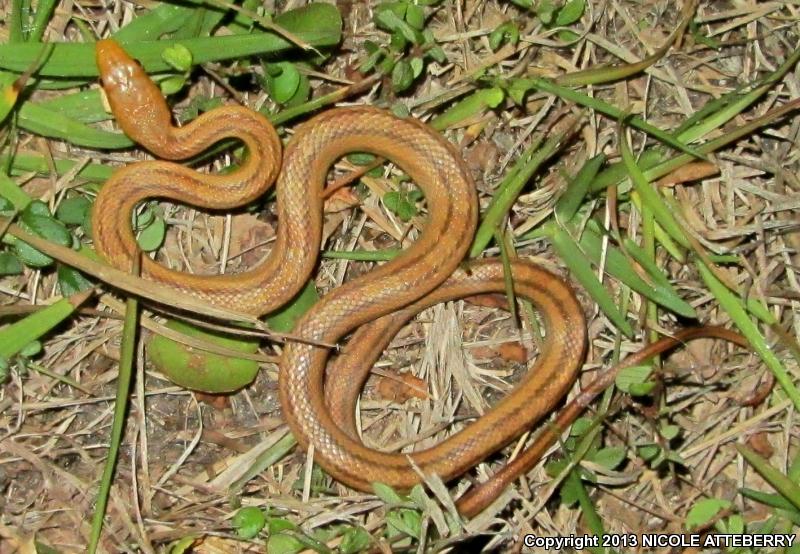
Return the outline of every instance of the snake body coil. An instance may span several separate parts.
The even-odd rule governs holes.
[[[311,275],[320,249],[322,217],[322,193],[328,169],[342,155],[356,151],[371,152],[396,162],[423,189],[428,207],[427,223],[417,241],[397,258],[329,292],[297,324],[294,334],[315,344],[336,342],[355,332],[341,354],[329,364],[329,349],[298,342],[287,343],[280,366],[279,389],[284,416],[301,446],[314,445],[315,459],[334,477],[352,487],[369,491],[376,480],[404,490],[421,481],[409,458],[423,474],[435,473],[448,480],[458,476],[523,433],[554,406],[572,385],[583,355],[586,331],[582,311],[571,289],[562,280],[538,266],[518,260],[512,264],[515,293],[532,301],[540,311],[546,331],[546,343],[534,366],[512,393],[481,418],[433,448],[408,455],[386,453],[367,448],[356,436],[354,407],[367,373],[393,335],[413,314],[435,303],[483,292],[504,290],[503,267],[498,261],[482,260],[457,269],[471,242],[477,222],[476,190],[461,159],[448,142],[424,125],[368,106],[327,110],[298,127],[281,160],[278,136],[263,116],[239,106],[214,109],[183,128],[173,128],[168,107],[156,86],[117,44],[108,40],[97,43],[97,62],[112,109],[125,133],[159,157],[174,160],[191,157],[223,138],[239,138],[248,149],[248,159],[237,171],[224,175],[205,175],[171,162],[151,161],[130,165],[116,172],[99,194],[94,209],[94,237],[97,250],[114,266],[128,270],[138,249],[129,224],[134,207],[145,198],[162,197],[206,208],[225,209],[247,203],[262,194],[275,180],[278,218],[277,240],[263,265],[238,275],[202,276],[175,272],[144,258],[142,273],[150,279],[218,305],[258,315],[274,310],[291,299]],[[498,494],[489,486],[461,511],[472,515]]]

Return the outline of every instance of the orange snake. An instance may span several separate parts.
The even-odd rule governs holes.
[[[241,274],[216,276],[194,275],[172,271],[143,256],[141,273],[149,279],[216,304],[260,316],[288,302],[311,276],[321,244],[323,187],[330,167],[340,156],[355,151],[367,151],[392,160],[408,173],[424,192],[428,208],[427,224],[417,241],[400,256],[330,291],[298,323],[293,333],[312,343],[290,342],[285,346],[280,366],[279,389],[284,417],[301,446],[314,445],[314,459],[333,477],[354,488],[370,492],[376,480],[404,490],[421,481],[420,474],[435,473],[446,481],[457,477],[522,434],[554,407],[574,383],[586,343],[584,314],[572,290],[564,281],[538,266],[522,261],[511,262],[516,294],[532,301],[542,316],[547,338],[536,362],[513,392],[473,423],[432,448],[409,454],[386,453],[368,448],[356,436],[355,403],[371,367],[395,333],[412,315],[436,303],[481,292],[504,292],[503,267],[497,260],[480,260],[461,265],[477,223],[477,192],[460,157],[447,141],[418,121],[397,118],[382,110],[366,107],[331,109],[297,127],[281,159],[281,144],[274,129],[262,115],[241,106],[228,106],[208,111],[184,127],[174,128],[165,98],[137,63],[110,39],[97,43],[97,62],[105,91],[115,117],[126,134],[157,156],[177,161],[197,154],[224,138],[237,138],[248,148],[248,159],[235,171],[222,175],[202,174],[169,161],[147,161],[120,168],[97,195],[93,216],[95,248],[115,267],[130,270],[137,247],[129,222],[135,205],[148,198],[160,197],[212,209],[233,208],[258,198],[277,177],[276,200],[279,224],[272,252],[260,266]],[[501,491],[490,481],[458,507],[466,516],[474,515]],[[350,333],[354,335],[335,359],[329,362],[330,350],[312,344],[334,344]]]

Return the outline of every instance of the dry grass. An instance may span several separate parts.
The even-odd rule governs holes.
[[[277,368],[267,363],[252,386],[220,402],[176,388],[149,367],[142,348],[137,359],[138,374],[102,542],[106,552],[158,552],[171,541],[194,534],[205,539],[196,552],[263,552],[263,543],[238,540],[229,523],[239,504],[269,507],[310,533],[338,521],[361,525],[381,539],[387,511],[382,502],[322,478],[320,490],[309,491],[313,478],[304,453],[290,454],[238,486],[258,457],[285,434],[276,393]],[[666,360],[658,391],[642,402],[618,393],[613,398],[601,437],[605,446],[624,446],[627,462],[612,471],[586,462],[598,481],[587,488],[607,532],[680,532],[691,505],[703,497],[726,498],[747,522],[763,520],[770,512],[737,494],[741,485],[771,491],[739,457],[732,444],[744,440],[784,472],[797,454],[796,414],[779,389],[757,407],[744,407],[736,400],[754,389],[763,370],[758,358],[710,341],[697,342]],[[0,552],[29,552],[33,537],[63,552],[83,551],[108,441],[121,323],[101,298],[98,312],[80,314],[48,336],[36,364],[80,383],[80,389],[34,370],[14,371],[0,393]],[[386,86],[351,100],[360,103],[404,103],[425,120],[456,91],[473,85],[471,78],[483,66],[504,74],[554,75],[614,60],[637,61],[656,50],[678,23],[679,13],[673,2],[616,0],[591,2],[579,25],[586,33],[579,47],[555,49],[553,34],[503,0],[444,1],[429,25],[446,51],[449,63],[430,67],[429,76],[409,95],[394,99]],[[713,250],[740,253],[747,264],[727,275],[766,303],[788,333],[800,337],[800,231],[798,225],[800,119],[794,117],[740,141],[712,159],[719,173],[674,188],[688,221]],[[371,380],[361,404],[361,425],[367,444],[394,449],[432,445],[514,386],[524,366],[518,362],[520,336],[504,311],[460,302],[429,309],[397,336],[378,367],[393,377],[400,369],[426,379],[430,399],[399,404],[379,397]],[[793,2],[713,2],[701,2],[696,16],[701,32],[722,43],[717,52],[687,36],[661,62],[636,78],[595,89],[593,94],[669,130],[712,99],[773,70],[800,41],[800,6]],[[579,509],[562,504],[541,464],[527,475],[488,512],[454,533],[438,525],[444,507],[434,504],[423,518],[431,532],[419,552],[445,548],[451,539],[466,550],[520,551],[522,534],[567,535],[589,531]],[[165,214],[172,227],[161,255],[200,272],[235,271],[261,258],[277,224],[271,215],[220,217],[169,206]],[[523,109],[508,106],[445,133],[461,150],[486,202],[505,171],[534,134],[551,126],[562,103],[544,95],[533,95]],[[328,249],[397,247],[410,233],[373,195],[360,208],[331,211],[325,224]],[[316,94],[334,90],[362,60],[364,39],[386,40],[372,23],[370,4],[351,1],[338,4],[346,19],[345,41],[322,73],[313,75]],[[62,3],[47,38],[54,40],[78,40],[68,12],[87,20],[101,36],[135,14],[131,4],[115,2],[106,12],[88,2]],[[565,184],[556,163],[515,203],[510,225],[522,233],[547,214]],[[594,152],[618,153],[616,123],[590,116],[560,157],[571,169]],[[0,279],[0,298],[6,307],[45,303],[58,294],[54,274],[27,270],[23,276]],[[699,311],[702,323],[729,323],[694,271],[665,257],[659,259],[680,293]],[[582,381],[611,360],[619,334],[584,294],[591,343]],[[636,446],[656,442],[664,424],[677,425],[680,433],[671,446],[687,465],[666,464],[654,471],[636,452]],[[62,158],[131,161],[132,154],[106,156],[23,134],[21,148]],[[796,70],[735,123],[741,123],[800,96]],[[370,267],[368,263],[326,260],[316,281],[323,292]],[[486,34],[511,16],[523,22],[523,42],[490,52]],[[522,244],[517,253],[559,266],[547,242],[539,240]],[[32,196],[52,195],[54,181],[38,177],[18,180]],[[227,96],[209,75],[199,71],[192,92]],[[250,92],[243,100],[253,107],[269,101],[262,92]],[[476,468],[471,477],[484,478],[504,457]],[[638,339],[619,343],[622,352],[635,351],[643,341],[640,324]],[[644,314],[642,300],[632,295],[630,313]],[[635,235],[638,222],[635,213],[621,222]],[[374,178],[370,189],[385,190],[390,181]],[[658,324],[671,329],[677,323],[666,315]],[[469,483],[463,478],[450,492],[461,493]],[[376,547],[388,553],[391,544],[382,538]],[[279,346],[264,345],[264,354],[275,354]],[[303,4],[291,0],[282,9]]]

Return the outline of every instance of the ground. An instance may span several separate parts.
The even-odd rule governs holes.
[[[212,51],[202,65],[181,67],[182,50],[172,50],[171,81],[162,82],[179,122],[220,104],[241,103],[271,116],[286,143],[299,123],[335,103],[376,105],[428,122],[450,140],[476,183],[484,223],[503,193],[514,201],[486,231],[480,257],[514,256],[545,266],[574,287],[587,323],[587,349],[580,376],[554,415],[620,358],[684,327],[714,324],[745,333],[748,347],[710,339],[692,341],[661,358],[656,370],[624,370],[531,470],[517,480],[488,509],[467,522],[455,515],[452,501],[536,440],[541,425],[447,486],[433,479],[409,498],[383,488],[377,495],[355,492],[325,475],[293,442],[281,415],[278,387],[280,341],[261,341],[255,382],[230,395],[207,395],[176,386],[154,367],[149,355],[152,337],[163,331],[164,307],[146,303],[140,317],[130,404],[99,548],[108,552],[197,552],[396,551],[528,551],[523,536],[670,533],[794,533],[800,516],[796,427],[798,338],[800,331],[799,129],[797,69],[789,61],[800,45],[800,7],[793,2],[543,1],[470,0],[413,3],[337,2],[344,27],[336,47],[319,46],[325,58],[290,47],[261,60]],[[95,279],[94,293],[79,309],[32,336],[41,346],[5,353],[0,408],[0,552],[86,551],[109,444],[123,337],[124,285]],[[502,295],[485,295],[430,307],[399,332],[374,368],[360,401],[359,427],[367,446],[397,452],[430,447],[482,414],[519,384],[545,342],[536,332],[542,322],[520,305],[519,325]],[[109,169],[149,158],[140,148],[91,146],[87,126],[109,132],[119,130],[99,102],[96,78],[66,73],[74,82],[55,87],[30,79],[4,124],[2,195],[9,199],[2,216],[12,216],[20,198],[41,199],[75,241],[91,247],[91,225],[58,209],[78,197],[93,200]],[[387,163],[365,174],[364,159],[347,158],[330,171],[322,250],[314,282],[321,296],[381,262],[380,252],[408,247],[424,228],[427,205],[398,168]],[[270,250],[279,222],[270,196],[230,214],[153,201],[140,222],[159,262],[196,273],[236,273],[258,264]],[[182,26],[163,30],[165,38],[224,35],[275,31],[264,15],[306,9],[306,2],[246,2],[234,21],[233,10],[212,26],[213,15],[233,9],[226,3],[170,7],[113,1],[107,5],[62,1],[40,27],[46,41],[88,42],[157,12]],[[7,244],[0,265],[0,343],[32,312],[83,286]],[[19,43],[36,33],[14,19],[28,3],[8,1],[0,28],[0,68],[16,79]],[[707,157],[664,165],[681,155],[638,121],[666,131]],[[269,525],[248,535],[242,506],[262,508]],[[231,148],[198,168],[215,172],[240,161],[241,152]],[[582,187],[574,177],[600,153],[603,170]],[[336,27],[330,20],[301,19],[294,42],[308,29]],[[618,552],[678,551],[621,543]],[[160,287],[145,286],[144,298],[156,296]],[[129,42],[156,38],[128,33]],[[14,275],[10,258],[24,263]]]

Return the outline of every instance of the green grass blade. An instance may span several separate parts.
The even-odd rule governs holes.
[[[179,43],[191,52],[194,64],[235,59],[257,55],[265,55],[296,48],[290,41],[273,33],[254,32],[248,35],[239,35],[204,37],[182,40],[163,40],[130,42],[122,44],[130,55],[139,61],[147,72],[164,72],[172,69],[162,57],[162,51]],[[341,40],[342,20],[338,10],[330,4],[318,3],[284,13],[275,18],[275,22],[314,47],[334,46]],[[56,43],[51,54],[38,72],[39,76],[72,78],[81,77],[96,78],[98,73],[94,58],[94,43]],[[44,45],[40,44],[0,44],[0,68],[21,72],[38,56]]]
[[[0,156],[0,163],[4,166],[10,162],[10,168],[13,173],[35,172],[41,175],[49,175],[51,170],[47,162],[43,156],[28,154],[17,154],[9,159],[9,156]],[[116,168],[94,163],[88,163],[83,166],[81,170],[77,173],[77,177],[95,182],[103,182],[109,178],[113,173]],[[59,176],[63,175],[73,170],[77,162],[71,160],[55,159],[54,164],[56,170]],[[0,179],[0,194],[4,194],[5,190],[2,187],[2,182]]]
[[[632,153],[622,126],[620,126],[619,141],[623,161],[633,184],[634,188],[640,195],[643,203],[652,211],[656,220],[668,234],[680,244],[685,247],[689,247],[689,241],[685,235],[682,228],[645,175],[638,166]]]
[[[130,42],[158,40],[164,35],[178,31],[186,22],[193,12],[201,3],[191,0],[187,0],[178,4],[162,3],[132,20],[132,21],[111,35],[116,40],[123,43]]]
[[[330,250],[322,252],[322,257],[330,259],[343,259],[355,261],[388,261],[397,257],[403,251],[400,249],[384,249],[386,250],[368,251],[361,250],[349,251],[334,251]]]
[[[475,117],[484,113],[488,110],[497,107],[503,100],[506,94],[498,87],[478,90],[452,105],[441,114],[433,118],[430,122],[431,127],[440,131]]]
[[[554,212],[557,221],[562,225],[568,223],[576,215],[584,200],[589,190],[591,183],[606,160],[606,156],[601,153],[588,160],[569,183],[564,193],[560,196],[555,205]]]
[[[76,308],[93,294],[93,290],[87,290],[67,298],[63,298],[48,306],[27,316],[23,319],[9,325],[0,330],[0,356],[7,359],[15,355],[31,342],[40,338],[65,319],[72,315]]]
[[[133,371],[138,325],[138,302],[135,296],[127,298],[121,346],[119,369],[116,397],[108,455],[105,462],[92,521],[90,538],[87,550],[90,554],[94,554],[98,546],[109,496],[123,431]]]
[[[134,144],[128,137],[121,133],[116,133],[90,127],[61,113],[50,110],[45,107],[27,101],[19,107],[18,122],[20,127],[32,133],[44,136],[63,140],[79,146],[104,149],[116,149],[129,148]]]
[[[106,111],[102,101],[102,95],[99,88],[95,88],[70,94],[65,94],[38,103],[39,106],[50,111],[58,113],[73,120],[86,124],[99,122],[109,120],[113,118],[110,112]]]
[[[10,44],[24,42],[25,38],[23,30],[23,5],[22,0],[10,0],[10,12],[7,19],[8,29],[8,40]]]
[[[553,245],[560,258],[567,266],[573,275],[583,286],[600,308],[618,329],[628,337],[633,337],[633,330],[630,324],[616,306],[615,302],[595,274],[585,255],[574,240],[564,229],[554,228],[551,235]]]
[[[796,508],[800,508],[800,487],[780,471],[769,464],[769,462],[754,451],[742,444],[735,444],[736,448],[745,459],[770,485]]]
[[[626,112],[597,98],[593,98],[570,88],[558,85],[551,81],[541,78],[518,79],[516,84],[510,85],[519,88],[534,88],[546,93],[555,95],[565,100],[594,110],[611,118],[618,119],[625,117]],[[639,117],[631,117],[627,122],[630,126],[638,129],[657,139],[663,143],[677,150],[696,158],[704,159],[705,154],[700,151],[685,144],[671,134],[658,128]]]
[[[54,10],[59,0],[41,0],[37,3],[36,12],[30,33],[28,37],[28,42],[39,42],[41,39],[52,16]]]
[[[785,510],[794,514],[795,518],[800,522],[800,510],[782,495],[772,493],[768,493],[748,488],[743,488],[739,490],[742,496],[771,507]]]
[[[552,135],[542,146],[541,139],[535,140],[525,151],[497,188],[489,206],[484,214],[469,254],[470,257],[476,257],[483,251],[493,238],[496,229],[500,228],[509,211],[524,187],[540,166],[560,149],[562,142],[569,132],[567,132]]]
[[[30,197],[21,187],[9,177],[0,173],[0,195],[10,202],[18,212],[25,209],[32,199]]]
[[[696,260],[696,266],[709,291],[714,295],[718,302],[731,318],[738,329],[753,347],[757,353],[774,375],[776,379],[793,403],[796,409],[800,409],[800,395],[789,374],[768,344],[753,321],[749,318],[744,305],[739,298],[728,289],[705,264],[701,259]]]
[[[649,260],[642,260],[635,258],[645,270],[653,282],[649,283],[640,277],[636,270],[632,265],[629,258],[625,256],[619,248],[609,245],[605,251],[605,262],[603,267],[606,272],[646,298],[662,306],[675,313],[688,318],[696,318],[696,313],[693,308],[680,297],[660,270]],[[599,225],[586,225],[579,242],[580,248],[595,265],[600,266],[602,248],[602,237],[597,231]]]

